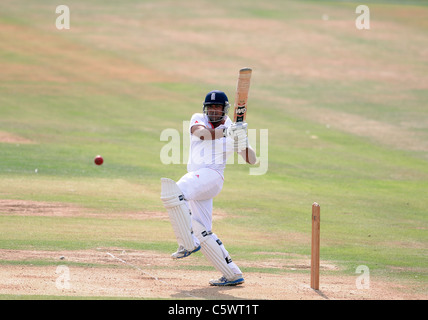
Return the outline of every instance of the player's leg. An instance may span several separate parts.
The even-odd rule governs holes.
[[[217,171],[207,169],[203,169],[199,171],[185,174],[176,184],[172,179],[162,178],[161,181],[162,185],[161,198],[168,212],[179,246],[177,251],[170,256],[174,259],[178,259],[186,257],[200,249],[199,244],[199,240],[192,234],[191,217],[191,212],[187,206],[186,199],[214,197],[221,189],[223,182],[222,178]]]
[[[222,275],[219,279],[213,279],[209,281],[210,285],[217,286],[225,286],[236,285],[244,283],[242,272],[232,259],[229,253],[222,242],[217,235],[203,228],[199,230],[198,229],[201,225],[194,221],[195,229],[195,234],[199,239],[201,243],[201,251],[204,255]]]
[[[222,252],[224,259],[228,265],[228,267],[232,270],[234,274],[231,278],[224,275],[218,279],[213,279],[209,281],[210,285],[215,286],[227,286],[236,285],[244,283],[244,279],[242,275],[242,273],[238,266],[233,262],[228,252],[218,237],[213,233],[211,236],[214,238],[216,242],[219,246]]]
[[[202,169],[195,172],[187,174],[177,183],[183,191],[192,214],[192,225],[194,234],[199,240],[201,247],[201,251],[204,255],[223,276],[219,279],[210,281],[210,285],[236,285],[244,282],[241,271],[232,260],[228,252],[216,235],[211,232],[212,228],[212,220],[213,198],[220,192],[223,185],[223,177],[217,172],[210,169]],[[187,182],[192,181],[192,183]]]
[[[199,240],[202,253],[210,262],[222,275],[221,279],[209,281],[211,285],[236,285],[244,282],[241,271],[238,267],[232,260],[228,252],[225,248],[223,244],[215,234],[211,232],[212,228],[212,209],[213,199],[196,201],[192,200],[188,201],[188,205],[192,212],[192,223],[194,234]]]
[[[223,185],[223,177],[216,171],[209,169],[201,169],[194,172],[188,173],[181,178],[177,183],[178,188],[182,191],[186,204],[190,210],[193,219],[199,220],[208,230],[211,230],[212,222],[212,199],[220,192]]]
[[[191,222],[191,213],[185,202],[183,193],[178,186],[173,180],[165,178],[161,178],[161,199],[168,212],[171,223],[179,245],[178,251],[171,255],[172,259],[177,259],[186,257],[200,249],[199,241],[193,234]]]

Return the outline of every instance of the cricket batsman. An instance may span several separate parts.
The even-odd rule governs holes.
[[[254,150],[249,146],[247,134],[247,122],[232,123],[227,114],[230,107],[226,94],[218,89],[208,93],[203,104],[203,112],[192,115],[189,128],[190,134],[190,151],[186,174],[177,182],[167,178],[161,178],[161,199],[169,215],[170,220],[179,245],[177,251],[170,256],[174,259],[182,259],[200,250],[221,275],[218,279],[209,280],[209,284],[213,286],[233,286],[245,283],[241,270],[232,260],[223,243],[212,230],[213,199],[222,189],[224,181],[224,174],[227,158],[235,152],[241,155],[248,164],[255,164],[257,160]]]

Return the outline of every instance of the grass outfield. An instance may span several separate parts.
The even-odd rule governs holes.
[[[160,177],[178,180],[186,171],[186,164],[165,165],[160,162],[160,152],[167,142],[159,140],[165,128],[177,129],[182,137],[183,123],[195,112],[200,112],[203,96],[212,89],[224,89],[233,103],[238,68],[251,65],[253,72],[247,120],[250,129],[269,129],[269,169],[265,175],[249,175],[248,165],[234,164],[227,167],[223,191],[215,200],[215,230],[235,260],[258,261],[278,257],[278,253],[310,257],[311,204],[315,201],[321,205],[321,259],[339,267],[326,273],[354,276],[357,266],[366,265],[373,279],[406,283],[405,290],[426,294],[428,266],[427,250],[428,130],[427,1],[412,1],[407,6],[383,1],[370,1],[371,30],[356,30],[356,2],[329,1],[187,1],[179,5],[172,1],[74,1],[70,4],[71,30],[56,30],[55,25],[57,1],[1,1],[0,12],[0,250],[80,250],[110,247],[137,250],[152,250],[169,256],[176,246],[170,223],[156,216],[165,213],[160,198]],[[36,205],[57,203],[76,210],[61,216]],[[98,153],[105,157],[103,166],[95,166],[92,161]],[[243,271],[278,272],[270,269],[247,267]],[[0,266],[21,263],[0,257]],[[135,213],[148,218],[132,218]]]

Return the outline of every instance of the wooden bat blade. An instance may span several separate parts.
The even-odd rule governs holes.
[[[242,68],[239,72],[236,93],[235,97],[234,114],[234,122],[244,122],[246,118],[247,108],[248,95],[250,86],[250,82],[252,73],[252,68]]]

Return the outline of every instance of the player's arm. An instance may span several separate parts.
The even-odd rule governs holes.
[[[257,160],[256,154],[254,150],[251,146],[249,146],[243,150],[239,151],[238,154],[242,156],[242,157],[247,163],[252,165],[256,164]]]
[[[191,129],[191,133],[195,136],[202,140],[212,140],[219,139],[224,137],[223,128],[211,129],[213,128],[208,128],[202,125],[193,125]]]
[[[247,123],[241,122],[233,125],[237,129],[233,131],[234,143],[234,148],[237,153],[242,156],[242,157],[247,163],[252,165],[256,164],[257,160],[256,154],[253,148],[249,144],[247,133]]]
[[[217,128],[208,128],[204,125],[198,124],[193,125],[191,128],[191,134],[197,137],[202,140],[213,140],[222,138],[225,136],[224,132],[224,128],[223,124],[225,123],[225,119],[224,119],[220,122],[220,126]]]

